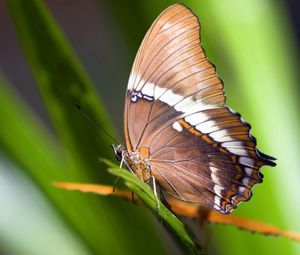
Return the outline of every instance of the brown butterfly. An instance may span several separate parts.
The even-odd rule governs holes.
[[[262,175],[259,171],[263,165],[275,166],[274,158],[261,153],[256,147],[256,140],[250,133],[250,125],[243,120],[239,114],[224,105],[225,99],[222,82],[217,75],[215,68],[207,59],[200,40],[200,25],[198,19],[188,8],[181,4],[175,4],[166,9],[155,21],[147,33],[137,53],[129,79],[125,101],[124,122],[126,149],[120,144],[114,149],[118,159],[125,163],[129,170],[145,182],[152,181],[155,195],[157,184],[168,193],[183,201],[195,203],[212,208],[222,213],[229,213],[241,202],[249,200],[252,194],[251,190],[256,183],[262,182]]]

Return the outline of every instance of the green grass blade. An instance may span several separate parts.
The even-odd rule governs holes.
[[[110,162],[106,161],[104,162],[113,168],[108,169],[109,173],[115,175],[124,179],[125,181],[125,185],[137,195],[151,210],[157,214],[158,218],[167,224],[170,229],[174,232],[177,237],[191,254],[200,253],[202,254],[202,251],[198,245],[194,242],[186,231],[182,222],[172,213],[160,202],[160,208],[158,212],[157,207],[157,202],[152,189],[151,190],[150,186],[140,180],[130,172],[118,167]]]
[[[51,180],[65,180],[65,171],[63,167],[63,158],[60,156],[63,150],[57,141],[35,117],[30,110],[5,82],[1,77],[0,82],[0,113],[1,117],[0,136],[0,151],[6,155],[9,159],[23,169],[25,173],[32,178],[44,194],[51,201],[58,212],[60,212],[71,230],[75,231],[86,244],[86,249],[90,250],[94,250],[89,238],[92,238],[92,234],[84,218],[91,216],[83,208],[88,205],[85,198],[74,194],[61,193],[50,185]],[[77,212],[73,209],[77,207]]]
[[[41,193],[39,189],[34,184],[26,174],[5,159],[4,155],[0,151],[0,202],[1,206],[0,215],[0,244],[1,254],[5,254],[24,255],[24,254],[37,255],[43,254],[44,255],[90,255],[92,254],[87,245],[83,241],[57,212],[57,210],[45,195]]]
[[[59,137],[72,153],[74,158],[76,158],[76,165],[87,170],[80,172],[80,177],[89,179],[90,175],[93,174],[93,180],[98,179],[100,174],[102,181],[106,174],[102,172],[96,174],[94,170],[99,169],[98,155],[108,158],[112,158],[112,153],[108,148],[112,141],[106,136],[97,130],[88,121],[83,119],[78,110],[74,107],[74,103],[79,102],[90,117],[104,129],[113,134],[113,130],[112,125],[87,74],[74,54],[68,44],[62,32],[42,2],[36,0],[28,2],[18,0],[6,1],[10,11],[25,55],[28,61],[37,83],[39,89],[44,99],[45,104],[57,133]],[[69,164],[75,163],[71,158]],[[75,169],[74,174],[78,174]]]

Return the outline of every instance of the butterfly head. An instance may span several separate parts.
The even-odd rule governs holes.
[[[124,147],[122,147],[124,146],[120,144],[116,146],[113,144],[111,145],[113,149],[116,156],[116,158],[118,161],[122,161],[120,160],[124,159],[124,152],[126,151]]]

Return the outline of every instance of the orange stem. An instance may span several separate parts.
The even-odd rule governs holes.
[[[211,211],[207,220],[210,223],[218,223],[223,224],[234,225],[239,228],[249,231],[267,235],[274,235],[286,237],[295,241],[300,242],[300,235],[296,233],[291,231],[283,230],[275,226],[254,220],[253,220],[232,215],[224,215]]]
[[[286,237],[295,241],[300,242],[300,235],[294,232],[280,229],[280,228],[261,222],[237,216],[229,215],[224,215],[214,211],[206,210],[198,205],[184,202],[174,198],[171,198],[167,200],[173,211],[176,215],[186,217],[193,218],[197,218],[203,222],[222,224],[233,225],[239,228],[247,231],[254,232],[267,235],[274,235]],[[130,191],[122,190],[116,188],[113,192],[113,186],[100,185],[92,184],[70,183],[60,182],[55,182],[52,184],[56,187],[68,190],[75,190],[83,192],[89,192],[98,194],[103,195],[113,195],[121,197],[130,200],[132,199],[132,194]]]

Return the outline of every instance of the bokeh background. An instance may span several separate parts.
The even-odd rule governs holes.
[[[178,254],[184,253],[160,223],[147,210],[116,198],[105,198],[84,194],[69,194],[65,191],[55,191],[49,184],[61,175],[48,175],[47,165],[54,157],[51,152],[68,148],[57,134],[57,126],[49,113],[49,103],[44,102],[45,96],[36,85],[42,81],[35,78],[40,74],[32,74],[32,66],[21,50],[25,47],[19,40],[12,17],[13,4],[8,8],[4,1],[0,1],[0,60],[1,84],[0,97],[17,93],[19,97],[8,100],[11,104],[0,101],[0,254],[12,255],[35,254]],[[276,168],[263,168],[264,184],[256,186],[251,201],[240,206],[233,214],[252,218],[300,233],[300,171],[299,106],[300,86],[299,61],[300,29],[299,4],[292,0],[221,0],[192,0],[183,2],[199,17],[202,26],[201,37],[208,57],[217,67],[218,74],[224,81],[228,105],[242,114],[243,118],[252,125],[252,133],[257,139],[260,150],[278,158]],[[65,34],[71,46],[90,77],[118,134],[122,137],[123,100],[128,77],[135,54],[144,35],[158,14],[175,1],[163,1],[69,0],[47,0],[46,5]],[[300,254],[300,245],[281,237],[263,236],[242,231],[230,226],[206,226],[203,234],[208,254]],[[91,178],[105,175],[100,165],[92,169],[88,179],[80,175],[75,177],[59,164],[50,166],[53,171],[63,171],[62,179],[73,181],[91,181],[97,183],[113,183],[113,177]],[[43,141],[36,141],[33,134],[26,132],[29,126],[23,126],[17,110],[24,107],[23,122],[29,121],[43,133]],[[36,153],[30,153],[27,145],[36,143]],[[108,139],[106,144],[102,144],[103,149],[112,154]],[[15,139],[8,136],[20,130],[20,137]],[[56,52],[44,47],[50,55]],[[98,156],[103,156],[101,152],[94,151]],[[89,136],[83,132],[82,139]],[[43,39],[39,48],[43,49]],[[17,152],[24,150],[24,155]],[[32,11],[33,18],[36,13]]]

